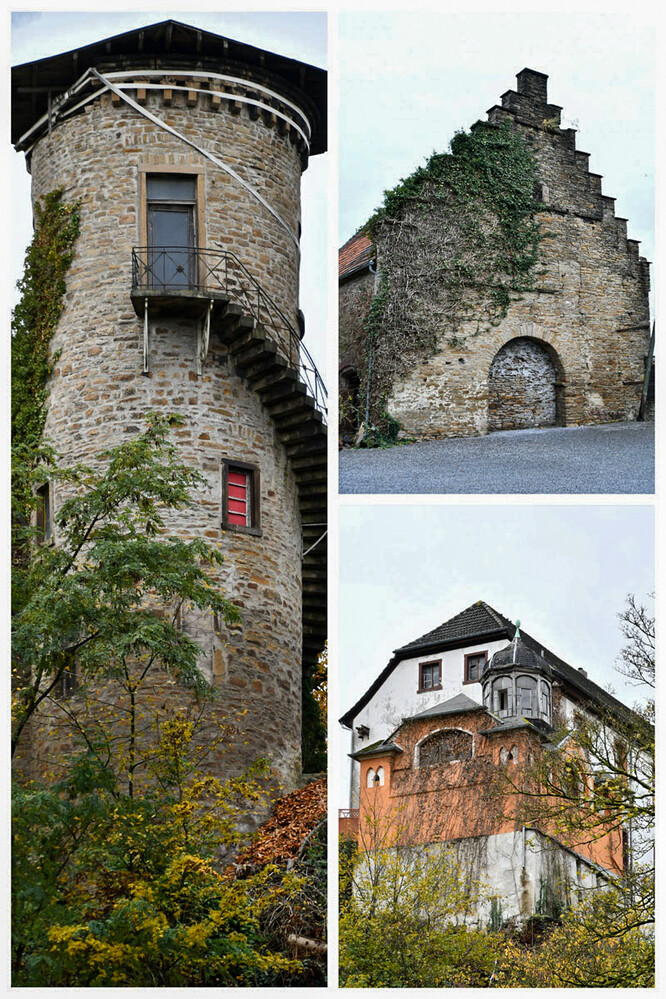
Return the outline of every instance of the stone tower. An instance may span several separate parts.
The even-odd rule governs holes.
[[[576,131],[560,125],[561,108],[548,102],[546,74],[525,68],[517,76],[517,90],[508,90],[488,112],[489,126],[506,126],[521,136],[535,161],[536,179],[534,194],[541,233],[532,289],[513,295],[504,316],[479,330],[480,306],[454,330],[447,326],[446,305],[452,299],[446,277],[437,276],[437,250],[420,231],[420,223],[434,217],[436,233],[448,231],[455,246],[455,222],[428,197],[405,206],[397,226],[380,227],[373,248],[362,233],[355,234],[340,251],[340,336],[341,382],[348,398],[360,381],[362,395],[368,379],[377,381],[377,349],[371,359],[364,322],[379,274],[389,258],[405,260],[409,275],[388,273],[393,295],[407,301],[406,287],[412,294],[410,305],[414,328],[429,346],[400,368],[386,396],[386,411],[399,422],[406,437],[435,438],[484,434],[489,431],[548,426],[566,426],[635,419],[639,410],[650,340],[649,263],[639,255],[639,243],[627,235],[627,219],[615,216],[615,199],[602,191],[602,176],[589,170],[589,154],[576,148]]]
[[[285,785],[294,787],[300,775],[302,670],[314,663],[325,642],[326,393],[317,370],[302,343],[303,319],[298,307],[301,174],[311,156],[326,149],[326,73],[320,69],[170,20],[15,68],[12,139],[31,171],[33,202],[57,188],[80,205],[81,229],[67,283],[65,307],[51,346],[55,355],[45,432],[67,463],[95,460],[96,454],[140,430],[147,411],[179,412],[186,420],[176,437],[183,457],[206,478],[192,508],[179,512],[170,526],[183,536],[220,541],[225,559],[218,582],[243,613],[242,628],[217,634],[214,621],[186,613],[181,626],[203,646],[202,668],[218,689],[225,712],[244,711],[240,764],[266,754]]]

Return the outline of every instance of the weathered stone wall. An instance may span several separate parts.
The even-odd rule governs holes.
[[[339,345],[341,370],[348,366],[353,368],[360,374],[363,367],[367,362],[367,348],[363,326],[374,291],[375,275],[366,269],[346,279],[342,284],[340,290],[339,315],[340,339]]]
[[[453,332],[442,325],[446,287],[433,282],[422,305],[425,325],[435,334],[436,350],[394,383],[386,409],[401,422],[404,435],[420,439],[484,434],[494,427],[489,419],[491,396],[488,373],[499,350],[512,339],[526,337],[546,345],[558,371],[558,421],[570,426],[636,418],[649,340],[648,263],[638,255],[638,242],[627,238],[626,220],[614,216],[614,199],[601,194],[601,176],[588,172],[589,155],[575,149],[575,131],[559,128],[559,109],[545,102],[545,76],[528,72],[519,75],[519,93],[509,91],[488,115],[493,124],[508,120],[524,135],[536,158],[543,209],[538,216],[542,232],[534,289],[511,303],[506,317],[488,331],[477,333],[475,322],[463,323],[452,346]],[[346,324],[359,325],[359,315],[350,320],[356,304],[348,281],[342,285],[340,310],[341,344],[351,339]],[[381,269],[382,236],[376,246]],[[427,206],[412,211],[434,211],[435,207]]]
[[[51,381],[46,433],[67,462],[94,460],[100,451],[139,431],[148,411],[181,412],[187,420],[174,434],[184,459],[196,466],[206,479],[191,508],[170,515],[169,529],[184,537],[200,536],[221,545],[225,560],[218,583],[241,609],[244,623],[238,628],[215,631],[213,618],[185,617],[185,629],[204,645],[203,666],[220,694],[207,722],[209,734],[222,722],[243,711],[240,736],[224,757],[225,772],[232,772],[262,755],[268,755],[287,788],[295,786],[300,768],[301,716],[301,529],[297,488],[284,448],[258,396],[235,374],[220,343],[212,336],[210,356],[201,376],[196,374],[196,322],[173,314],[150,321],[150,375],[142,377],[142,324],[130,302],[132,247],[141,243],[139,169],[157,172],[167,166],[203,171],[205,182],[205,228],[208,248],[231,248],[293,322],[297,314],[298,253],[282,228],[249,193],[205,158],[124,104],[115,107],[107,95],[56,127],[32,151],[33,198],[63,186],[68,200],[80,201],[81,232],[68,280],[65,308],[51,347],[57,359]],[[296,232],[300,215],[300,156],[288,137],[244,111],[233,116],[223,101],[221,111],[213,110],[202,95],[195,107],[185,107],[185,94],[174,94],[172,107],[163,107],[159,95],[148,94],[148,108],[230,165],[262,194]],[[221,531],[221,458],[258,464],[261,478],[261,535]],[[35,725],[33,753],[40,766],[66,745],[50,730],[50,719],[41,734]],[[166,683],[163,702],[169,706],[188,703],[188,698]],[[218,751],[208,761],[218,771],[223,759]]]
[[[206,241],[207,249],[229,249],[238,256],[263,288],[286,311],[287,317],[296,325],[298,302],[298,250],[281,225],[241,184],[201,154],[124,103],[114,106],[109,95],[103,95],[75,116],[57,125],[50,134],[42,138],[32,153],[33,200],[61,185],[68,199],[81,199],[81,231],[76,254],[87,262],[86,268],[72,268],[68,282],[68,294],[99,294],[101,289],[120,311],[127,311],[131,272],[131,248],[142,243],[140,228],[140,170],[159,173],[162,168],[204,170]],[[159,92],[147,92],[146,109],[229,166],[273,207],[296,236],[300,226],[300,154],[287,135],[267,126],[262,116],[254,121],[245,110],[233,115],[226,101],[215,111],[202,93],[195,107],[186,106],[186,92],[174,92],[172,106],[164,107]]]
[[[374,293],[375,275],[367,268],[347,278],[341,286],[339,302],[339,327],[340,331],[339,356],[339,430],[343,438],[352,438],[363,419],[365,401],[358,387],[364,383],[368,361],[368,348],[364,326],[364,322]]]

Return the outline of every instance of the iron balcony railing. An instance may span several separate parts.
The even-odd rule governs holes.
[[[135,293],[147,290],[176,294],[184,291],[205,294],[210,292],[221,293],[230,301],[240,306],[260,324],[291,367],[297,370],[323,416],[327,416],[327,390],[315,363],[297,331],[240,260],[231,251],[176,247],[135,247],[132,251],[132,288]]]

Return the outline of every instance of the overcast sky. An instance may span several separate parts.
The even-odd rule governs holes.
[[[654,26],[641,25],[641,9],[625,15],[508,13],[438,14],[426,11],[343,14],[340,19],[340,244],[350,237],[381,202],[382,193],[423,163],[433,151],[444,151],[457,130],[470,128],[507,90],[516,88],[515,75],[526,66],[548,74],[549,102],[563,107],[563,124],[578,128],[577,148],[590,153],[590,171],[603,174],[603,193],[617,198],[616,213],[629,219],[629,236],[642,241],[641,253],[652,261],[654,252],[653,193],[654,150]]]
[[[630,705],[639,700],[639,691],[625,684],[613,667],[623,643],[617,620],[629,592],[644,600],[654,587],[653,507],[645,505],[516,505],[482,503],[465,505],[343,505],[340,511],[340,553],[339,626],[340,698],[337,717],[351,707],[386,665],[395,649],[421,636],[481,599],[520,625],[536,639],[573,666],[586,668],[590,678],[605,689],[611,683],[618,697]],[[337,755],[339,775],[348,773],[349,733],[340,728],[341,744]],[[348,797],[342,786],[336,799],[345,808]]]
[[[21,12],[12,14],[11,63],[18,64],[53,55],[120,33],[170,18],[323,68],[327,61],[327,32],[326,15],[318,12],[280,13],[221,13],[155,10],[145,13],[93,13]],[[303,221],[301,281],[301,305],[306,317],[306,343],[325,378],[326,280],[327,154],[311,157],[302,181]],[[9,269],[10,293],[22,272],[24,250],[31,237],[30,185],[23,154],[13,153],[10,165],[13,195],[11,200],[12,250]]]

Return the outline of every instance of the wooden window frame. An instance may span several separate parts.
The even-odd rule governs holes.
[[[417,693],[429,692],[430,691],[442,689],[442,659],[437,660],[431,660],[419,663],[419,672]],[[439,684],[426,687],[423,686],[423,673],[425,668],[433,667],[438,665],[439,669]]]
[[[464,678],[463,683],[476,683],[481,682],[482,673],[475,679],[470,679],[469,674],[469,660],[480,656],[484,656],[484,665],[487,665],[488,661],[488,650],[482,650],[480,651],[464,655]]]
[[[152,175],[177,174],[194,177],[196,181],[196,204],[194,210],[195,238],[198,249],[206,249],[205,202],[205,167],[186,164],[180,165],[157,163],[143,164],[139,169],[139,245],[144,247],[148,246],[148,217],[147,176]]]
[[[245,462],[230,458],[222,458],[222,500],[221,521],[223,530],[246,534],[262,537],[260,514],[260,470],[256,464]],[[228,479],[229,471],[235,469],[248,474],[250,478],[250,522],[247,526],[229,522],[228,516],[229,498],[229,488]]]

